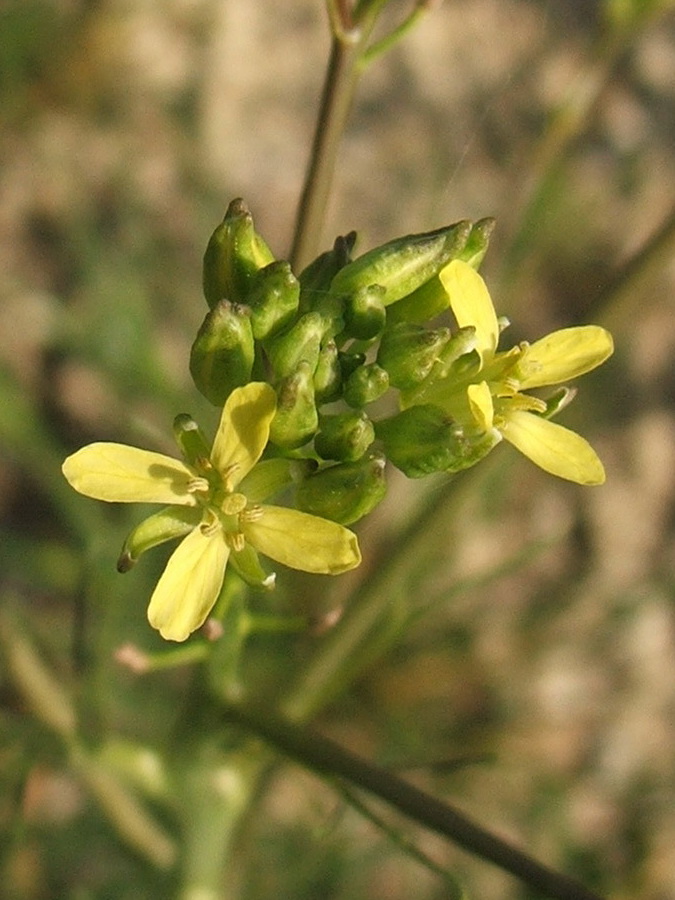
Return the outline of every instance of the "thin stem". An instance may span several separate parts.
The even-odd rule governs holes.
[[[354,785],[375,795],[414,820],[447,838],[469,852],[495,865],[556,900],[601,900],[600,896],[566,875],[556,872],[474,822],[462,812],[430,795],[403,780],[348,751],[329,739],[280,719],[267,710],[253,711],[251,707],[230,706],[225,711],[225,717],[262,737],[286,755],[321,774],[345,779]]]

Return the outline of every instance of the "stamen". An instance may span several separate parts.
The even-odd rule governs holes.
[[[248,500],[242,493],[232,493],[225,497],[222,503],[221,509],[225,515],[238,515],[246,508]]]
[[[247,522],[252,522],[259,521],[262,517],[264,513],[263,507],[259,505],[254,505],[248,507],[240,513],[240,520]]]
[[[188,483],[187,488],[188,493],[208,493],[210,489],[209,481],[205,478],[200,476],[192,478]]]
[[[244,550],[245,546],[245,537],[243,533],[239,532],[225,532],[225,539],[228,545],[235,552],[240,552]]]

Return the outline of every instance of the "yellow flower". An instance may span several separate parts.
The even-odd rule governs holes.
[[[442,270],[439,277],[448,295],[450,306],[459,326],[475,328],[475,364],[434,383],[432,378],[415,399],[439,403],[468,430],[490,433],[506,439],[545,471],[581,484],[602,484],[605,479],[604,467],[595,452],[583,437],[547,419],[548,408],[546,402],[521,391],[566,382],[590,371],[606,360],[613,351],[612,336],[600,326],[581,326],[559,330],[530,345],[524,343],[505,352],[498,352],[499,322],[487,288],[481,276],[468,264],[455,259]]]
[[[122,568],[129,568],[140,551],[181,535],[183,539],[172,555],[150,599],[148,621],[168,640],[183,641],[204,622],[219,596],[228,559],[250,569],[257,564],[256,551],[290,567],[313,573],[338,574],[358,565],[361,558],[356,536],[342,525],[296,510],[258,504],[237,489],[257,464],[268,441],[270,426],[276,410],[276,392],[265,383],[252,383],[233,391],[224,407],[216,436],[208,457],[197,455],[188,464],[161,454],[114,443],[96,443],[85,447],[66,459],[61,469],[72,488],[91,498],[111,502],[145,502],[171,504],[141,524],[126,543],[127,553],[121,558]]]

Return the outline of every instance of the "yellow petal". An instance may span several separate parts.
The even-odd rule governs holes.
[[[270,425],[276,410],[276,395],[272,387],[264,383],[251,383],[233,391],[225,403],[211,453],[211,461],[216,469],[225,475],[231,467],[237,467],[229,481],[228,487],[233,490],[241,480],[253,467],[259,459],[268,441]]]
[[[62,465],[63,474],[74,489],[85,496],[109,502],[147,502],[193,506],[196,502],[188,487],[196,475],[183,463],[165,455],[115,443],[94,443],[83,448],[67,458]]]
[[[476,330],[476,349],[482,359],[493,354],[497,347],[499,332],[497,317],[487,288],[481,276],[468,264],[460,260],[453,260],[440,272],[439,277],[448,295],[451,308],[459,327],[473,326]]]
[[[255,549],[274,560],[292,568],[318,574],[339,574],[355,567],[361,562],[361,556],[356,535],[346,528],[334,522],[296,510],[272,506],[263,506],[260,518],[248,521],[242,516],[242,529],[246,538]]]
[[[484,381],[479,384],[473,384],[468,387],[467,394],[469,405],[474,419],[481,430],[487,432],[493,427],[493,419],[494,411],[492,397],[488,384]]]
[[[596,453],[586,440],[574,432],[534,414],[523,411],[509,412],[502,430],[503,436],[536,464],[549,473],[585,485],[602,484],[605,480],[604,468]]]
[[[152,595],[148,610],[148,619],[152,627],[157,628],[166,640],[183,641],[195,630],[201,626],[216,602],[222,586],[229,550],[220,529],[213,534],[204,534],[198,526],[179,545],[172,555]]]
[[[550,334],[527,347],[517,363],[512,373],[522,389],[557,384],[573,379],[590,371],[605,361],[613,353],[613,342],[611,334],[600,326],[583,326],[559,330]]]

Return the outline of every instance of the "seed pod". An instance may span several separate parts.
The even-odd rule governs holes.
[[[464,246],[471,230],[471,224],[466,220],[431,232],[398,238],[371,250],[344,266],[334,277],[330,289],[332,293],[351,294],[361,288],[376,284],[386,288],[384,303],[388,306],[409,294],[438,273],[448,261],[456,257]]]
[[[127,537],[122,548],[117,564],[117,570],[122,573],[129,571],[135,564],[144,552],[167,541],[185,536],[198,526],[202,516],[202,508],[178,506],[170,506],[151,516],[142,521]]]
[[[452,419],[443,409],[432,404],[423,404],[406,409],[391,418],[375,423],[377,437],[382,440],[387,458],[409,478],[420,478],[439,471],[456,472],[472,466],[486,455],[501,439],[501,435],[494,429],[486,433],[467,435],[459,424]]]
[[[247,304],[251,310],[251,322],[253,335],[256,340],[266,341],[291,323],[298,309],[300,289],[299,282],[292,273],[289,262],[279,260],[271,263],[257,273],[247,297]]]
[[[310,476],[299,484],[296,493],[296,504],[300,510],[346,525],[354,523],[374,509],[384,497],[386,492],[385,469],[385,460],[380,454],[374,454],[357,462],[341,463],[325,468]]]
[[[353,462],[361,458],[374,439],[375,435],[373,424],[364,412],[351,411],[334,415],[321,416],[319,422],[319,431],[315,437],[314,446],[319,456],[327,460],[335,460],[345,462]]]
[[[250,381],[255,352],[250,319],[247,310],[226,301],[220,301],[207,315],[192,346],[190,358],[190,371],[197,388],[213,405],[222,406],[233,389],[246,384]]]
[[[452,336],[449,328],[428,329],[418,325],[402,322],[387,329],[383,334],[377,356],[377,362],[388,372],[390,382],[393,386],[402,390],[410,389],[419,384],[426,378],[437,360],[442,349]]]
[[[360,408],[376,400],[385,393],[389,386],[389,377],[387,371],[376,363],[361,366],[354,371],[345,382],[343,396],[347,404],[354,408]]]
[[[309,312],[304,315],[288,329],[275,337],[265,345],[265,349],[276,378],[285,378],[297,369],[300,362],[304,361],[309,365],[312,375],[317,365],[321,341],[324,330],[324,320],[318,312]]]
[[[376,283],[359,289],[345,298],[344,319],[345,330],[348,336],[360,340],[371,340],[381,333],[384,328],[386,320],[386,314],[384,302],[385,289]]]
[[[203,261],[203,287],[204,295],[210,307],[214,307],[220,300],[225,299],[235,303],[245,302],[254,276],[258,271],[274,260],[273,254],[261,236],[255,231],[251,214],[243,200],[235,199],[230,203],[223,221],[214,231],[207,246]]]
[[[277,410],[270,429],[270,441],[285,450],[298,448],[312,438],[318,428],[318,414],[316,409],[311,366],[305,361],[301,361],[296,371],[282,380],[277,387]]]

